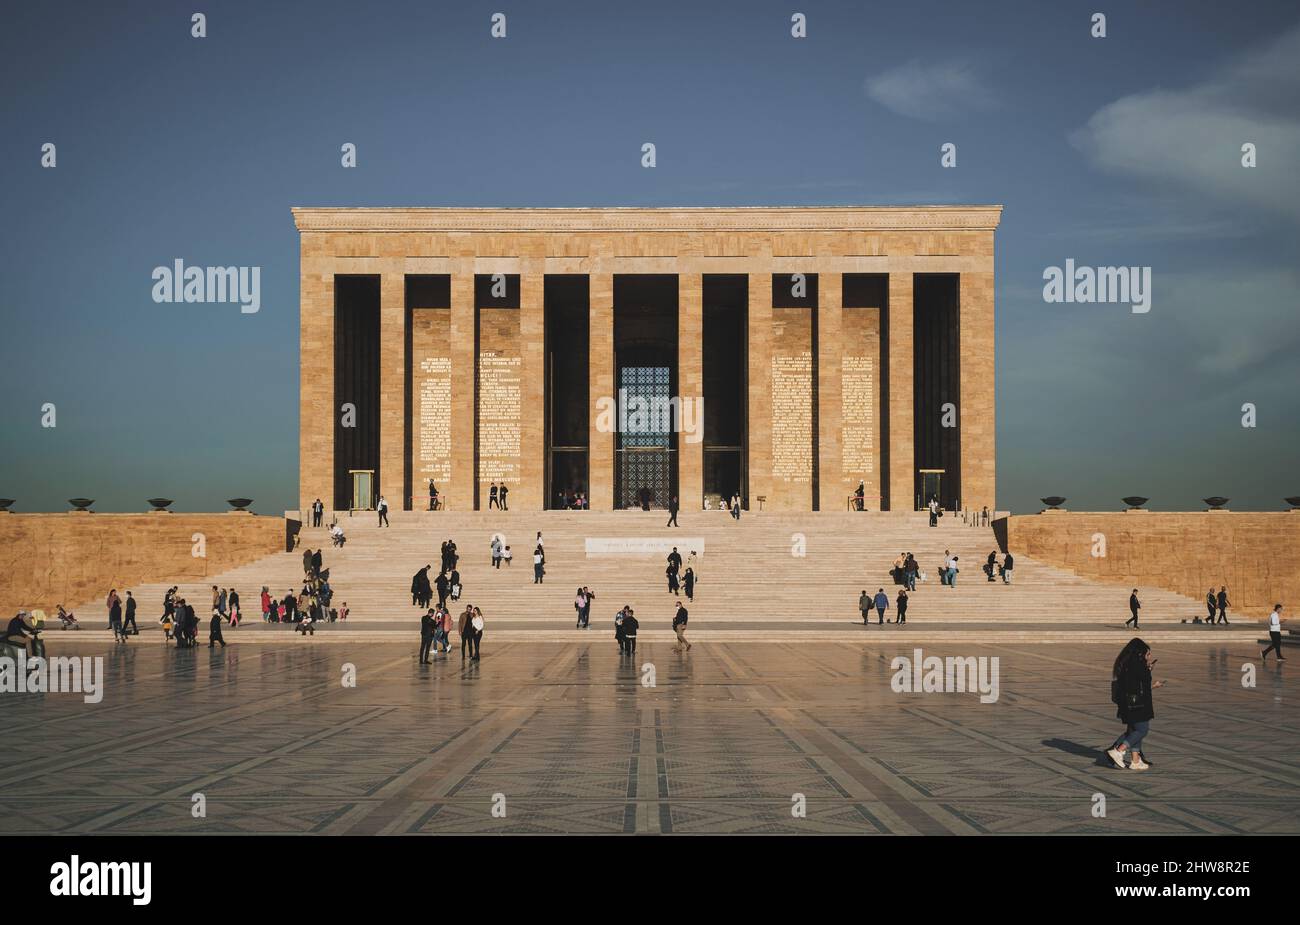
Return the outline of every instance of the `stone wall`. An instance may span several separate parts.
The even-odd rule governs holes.
[[[1035,515],[1013,515],[1006,519],[1009,550],[1051,565],[1065,567],[1080,575],[1135,587],[1154,586],[1202,600],[1209,588],[1226,585],[1235,611],[1263,617],[1279,600],[1288,606],[1284,616],[1300,607],[1300,569],[1296,565],[1295,550],[1300,547],[1300,512],[1149,512],[1076,513],[1051,511]],[[1105,556],[1092,554],[1104,537]]]
[[[804,308],[772,309],[770,386],[771,394],[771,485],[765,506],[766,510],[808,510],[812,507],[813,447],[813,393],[812,312]]]
[[[855,491],[859,481],[863,482],[867,510],[881,510],[880,419],[880,310],[868,308],[850,308],[843,311],[842,330],[843,335],[841,388],[842,396],[842,478],[837,481],[837,494],[833,508],[823,504],[822,510],[843,510],[845,505],[845,497]]]
[[[110,587],[121,592],[141,583],[205,578],[286,549],[286,519],[248,514],[147,514],[64,513],[60,514],[0,514],[0,615],[7,619],[19,609],[43,608],[51,620],[59,603],[72,608],[88,600],[106,597]],[[205,556],[192,554],[201,540]]]

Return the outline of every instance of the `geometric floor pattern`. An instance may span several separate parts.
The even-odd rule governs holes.
[[[1109,699],[1109,669],[1118,645],[928,645],[924,654],[999,657],[1000,698],[985,705],[973,694],[893,693],[889,660],[912,647],[871,639],[862,644],[698,643],[685,655],[664,643],[642,643],[634,663],[620,657],[609,633],[569,643],[486,642],[482,662],[463,664],[458,655],[420,667],[413,645],[264,644],[181,651],[155,643],[60,643],[52,654],[105,656],[105,694],[95,705],[74,694],[0,694],[5,727],[0,759],[0,834],[298,834],[616,833],[945,834],[1300,834],[1300,736],[1289,666],[1259,668],[1258,649],[1250,645],[1158,645],[1156,717],[1144,751],[1156,766],[1146,772],[1114,771],[1099,752],[1119,731]],[[1242,666],[1255,657],[1255,687],[1242,687]],[[344,662],[356,666],[356,687],[341,684]],[[1105,795],[1106,816],[1093,816],[1094,794]],[[203,794],[207,815],[194,816],[194,794]]]

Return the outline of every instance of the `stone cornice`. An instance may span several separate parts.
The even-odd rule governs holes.
[[[967,206],[853,207],[595,208],[292,208],[298,232],[452,232],[505,233],[550,232],[800,232],[912,231],[992,231],[998,227],[1002,209],[1000,205]]]

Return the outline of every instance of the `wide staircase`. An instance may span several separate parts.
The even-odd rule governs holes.
[[[668,627],[678,597],[669,593],[664,572],[667,553],[674,543],[685,561],[695,551],[698,582],[690,609],[693,630],[733,630],[780,639],[803,630],[853,630],[860,592],[887,591],[892,618],[898,589],[888,570],[899,552],[913,552],[927,577],[910,596],[908,627],[1017,627],[1028,637],[1041,627],[1104,628],[1112,635],[1126,617],[1130,586],[1101,583],[1017,554],[1011,585],[987,581],[980,567],[997,544],[991,527],[971,527],[950,516],[931,529],[924,514],[840,513],[746,513],[738,523],[722,511],[682,514],[679,528],[665,528],[665,512],[556,512],[394,512],[388,528],[379,528],[373,513],[341,518],[348,540],[342,549],[332,547],[325,529],[303,527],[297,550],[270,556],[204,580],[182,583],[181,590],[205,621],[212,585],[238,589],[247,623],[260,624],[259,592],[264,585],[277,597],[302,586],[302,550],[321,548],[337,607],[347,602],[350,629],[412,631],[420,611],[411,604],[411,576],[425,564],[438,565],[441,541],[454,538],[459,551],[464,603],[477,604],[497,630],[572,631],[576,620],[572,601],[580,584],[595,591],[592,629],[608,629],[619,607],[630,603],[643,626]],[[1170,628],[1202,612],[1200,602],[1170,592],[1142,587],[1142,623]],[[135,587],[141,627],[155,622],[168,581]],[[946,549],[959,556],[961,570],[955,589],[940,585],[937,572]],[[512,547],[513,565],[491,568],[489,543],[496,534]],[[544,584],[533,584],[532,554],[538,530],[543,534],[546,564]],[[88,629],[105,627],[101,600],[77,608]],[[1209,628],[1187,626],[1185,632],[1206,634]]]

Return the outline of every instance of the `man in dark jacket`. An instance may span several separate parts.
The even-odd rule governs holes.
[[[138,635],[138,627],[136,624],[136,612],[137,604],[131,591],[127,591],[127,595],[123,625],[123,636],[126,637],[129,628],[132,634]]]
[[[419,663],[424,664],[429,664],[429,652],[434,639],[436,628],[434,610],[430,609],[421,617],[421,642],[419,654]]]
[[[629,608],[623,622],[623,632],[627,654],[631,656],[635,654],[638,624],[638,622],[634,616],[634,611]]]
[[[675,647],[680,651],[684,648],[685,650],[689,650],[692,644],[684,637],[688,622],[688,612],[680,600],[677,603],[677,609],[673,619],[672,625],[677,637],[677,643]]]
[[[670,516],[666,526],[679,526],[677,522],[677,518],[679,510],[679,502],[678,497],[674,495],[670,498],[669,507]]]
[[[1226,591],[1226,586],[1222,586],[1216,597],[1216,602],[1218,610],[1218,622],[1225,625],[1229,624],[1226,615],[1226,610],[1230,603]]]
[[[1129,603],[1131,614],[1131,618],[1124,623],[1126,627],[1131,623],[1135,629],[1138,629],[1138,612],[1141,606],[1138,596],[1138,589],[1134,588],[1132,592]]]
[[[873,607],[873,597],[863,589],[859,599],[859,608],[864,625],[869,625],[869,615]]]

